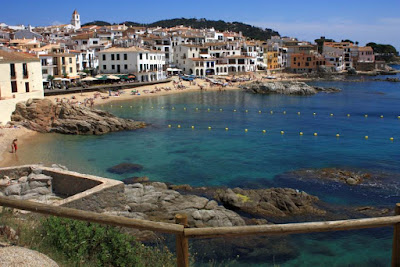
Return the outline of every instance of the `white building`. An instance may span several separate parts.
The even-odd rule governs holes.
[[[251,72],[256,71],[256,58],[241,54],[241,48],[238,42],[226,43],[207,43],[203,45],[182,44],[174,48],[174,64],[186,74],[193,74],[198,76],[215,75],[221,75],[236,74],[246,72]]]
[[[147,50],[142,48],[136,47],[123,48],[117,47],[113,47],[99,52],[99,69],[100,73],[109,74],[134,74],[137,80],[143,82],[161,80],[166,78],[165,71],[165,57],[164,52],[152,50]]]
[[[11,52],[0,50],[0,124],[4,124],[10,121],[11,115],[15,108],[16,103],[27,100],[30,98],[43,98],[44,94],[42,82],[41,66],[40,61],[37,57],[26,53]]]
[[[80,29],[81,27],[80,15],[78,14],[77,10],[74,10],[73,15],[72,13],[71,25],[73,25],[76,30]]]

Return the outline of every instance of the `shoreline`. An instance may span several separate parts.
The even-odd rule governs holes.
[[[45,98],[52,100],[53,102],[64,101],[75,104],[84,104],[85,100],[89,101],[93,100],[93,106],[97,106],[108,103],[135,99],[145,97],[152,97],[191,92],[202,91],[199,86],[200,85],[204,87],[203,91],[234,90],[240,90],[239,85],[242,85],[256,81],[260,81],[264,82],[269,81],[282,82],[289,81],[308,82],[314,79],[307,77],[303,77],[298,74],[283,74],[279,73],[275,75],[277,79],[269,80],[264,78],[265,75],[261,75],[260,73],[250,74],[252,78],[250,81],[238,82],[234,83],[222,88],[216,85],[210,86],[208,81],[200,79],[195,79],[195,86],[188,81],[182,81],[178,83],[184,85],[186,89],[178,89],[174,87],[173,80],[167,83],[151,85],[146,85],[138,87],[118,90],[121,94],[117,96],[113,95],[111,96],[107,93],[102,93],[97,91],[89,92],[56,95],[52,96],[46,96]],[[132,95],[130,91],[136,91],[141,95]],[[90,106],[90,102],[87,102],[87,106]],[[250,77],[247,74],[243,77]],[[165,88],[169,88],[171,90],[165,90]],[[155,91],[158,87],[159,91]],[[115,92],[111,93],[115,95]]]
[[[18,158],[18,153],[22,153],[20,148],[27,145],[35,136],[40,133],[33,131],[26,128],[20,127],[22,128],[0,128],[0,167],[7,167],[20,165]],[[10,148],[11,144],[14,139],[18,139],[18,148],[17,153],[10,153]]]

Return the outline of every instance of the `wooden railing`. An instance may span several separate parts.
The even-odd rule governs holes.
[[[0,197],[0,205],[44,214],[115,226],[132,228],[172,234],[176,234],[176,245],[177,267],[189,267],[188,238],[211,238],[231,236],[269,235],[276,234],[282,235],[287,234],[309,233],[335,231],[354,230],[358,229],[375,228],[394,226],[392,254],[392,266],[400,267],[400,203],[396,204],[394,216],[368,218],[332,221],[282,224],[249,226],[225,227],[195,228],[188,228],[187,216],[184,214],[179,214],[175,216],[176,224],[149,221],[97,213],[69,208],[50,205],[27,201],[10,199],[5,197]]]

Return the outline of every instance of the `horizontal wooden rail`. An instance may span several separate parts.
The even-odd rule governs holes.
[[[189,238],[212,238],[230,236],[260,235],[279,234],[286,234],[309,233],[319,232],[336,231],[351,230],[392,226],[400,222],[400,216],[388,216],[386,217],[381,217],[360,219],[356,219],[332,221],[317,222],[297,223],[280,224],[270,225],[244,226],[209,228],[192,228],[194,229],[185,228],[184,231],[185,236]]]
[[[400,266],[400,204],[396,205],[396,216],[343,220],[319,222],[295,223],[268,225],[227,227],[199,228],[188,229],[184,227],[188,225],[185,216],[177,216],[177,223],[181,223],[184,225],[157,222],[128,218],[120,216],[107,215],[98,213],[51,205],[23,200],[17,200],[4,197],[0,197],[0,206],[10,207],[50,215],[109,225],[139,229],[148,230],[158,232],[175,234],[177,245],[177,266],[187,267],[189,265],[188,238],[212,238],[232,236],[265,235],[279,234],[278,235],[305,233],[352,230],[395,226],[393,241],[392,260],[392,267],[396,266]]]
[[[5,197],[0,197],[0,205],[13,208],[35,212],[43,214],[57,216],[86,221],[103,224],[124,227],[147,230],[165,233],[179,234],[183,233],[184,226],[175,224],[156,222],[123,217],[121,216],[115,216],[92,212],[51,205],[28,201],[12,199]]]

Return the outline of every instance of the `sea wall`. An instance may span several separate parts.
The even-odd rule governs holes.
[[[99,212],[109,207],[122,207],[125,205],[124,184],[120,181],[89,175],[79,173],[65,170],[61,168],[50,168],[37,165],[26,165],[24,166],[18,166],[14,167],[0,168],[0,176],[14,176],[19,173],[30,172],[34,169],[36,170],[40,169],[40,172],[47,176],[52,177],[52,192],[63,199],[54,204],[56,205],[84,210]]]
[[[10,121],[11,121],[11,114],[15,111],[17,102],[25,101],[31,98],[35,99],[36,98],[41,99],[45,96],[43,96],[43,91],[34,91],[36,92],[32,92],[23,94],[18,94],[16,98],[14,98],[4,99],[0,100],[0,125],[3,124],[3,125]]]

